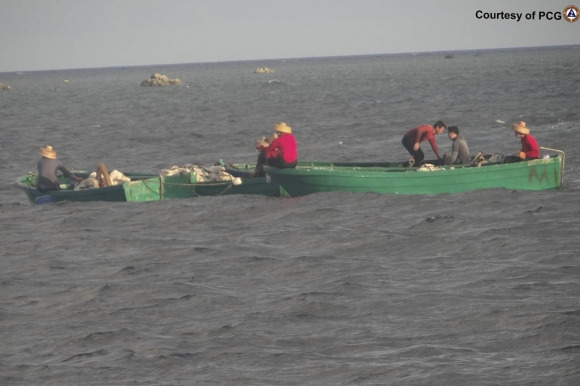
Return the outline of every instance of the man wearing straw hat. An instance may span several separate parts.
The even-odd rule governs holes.
[[[59,170],[66,176],[76,181],[80,181],[83,179],[76,176],[67,169],[60,160],[57,159],[57,155],[52,146],[48,145],[39,149],[39,152],[43,158],[37,163],[38,177],[37,185],[36,187],[39,192],[45,192],[55,190],[60,190],[57,178],[57,170]]]
[[[291,127],[284,122],[280,122],[273,125],[275,132],[271,139],[270,143],[264,140],[260,141],[256,144],[256,148],[260,153],[257,162],[255,173],[256,176],[264,176],[263,165],[265,164],[279,168],[294,168],[297,163],[297,146],[295,138],[292,133]]]
[[[530,136],[530,131],[527,127],[525,122],[520,121],[512,124],[512,129],[515,133],[515,136],[521,140],[522,147],[516,156],[509,156],[505,158],[503,162],[514,162],[538,159],[540,154],[539,150],[539,146],[535,138],[531,134]]]

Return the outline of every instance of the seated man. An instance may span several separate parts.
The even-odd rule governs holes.
[[[38,173],[37,190],[43,193],[55,190],[60,190],[60,188],[57,177],[57,171],[61,171],[66,176],[78,182],[82,180],[82,178],[76,176],[67,169],[60,160],[57,159],[57,154],[52,147],[53,146],[48,145],[39,149],[39,152],[42,157],[37,166]]]
[[[530,133],[530,131],[525,122],[520,121],[512,124],[512,129],[515,133],[515,135],[521,142],[521,149],[517,155],[505,157],[503,162],[505,163],[523,161],[527,161],[539,158],[540,154],[539,146],[537,141]]]
[[[297,146],[295,138],[292,133],[291,127],[287,126],[285,122],[281,122],[273,125],[275,132],[269,141],[263,140],[257,142],[256,149],[261,152],[258,158],[255,172],[256,176],[261,176],[265,175],[263,168],[263,164],[280,168],[294,168],[297,163]]]
[[[448,132],[448,136],[452,143],[452,152],[445,154],[445,164],[449,165],[457,163],[466,164],[470,164],[470,155],[468,146],[466,141],[463,136],[459,135],[459,131],[457,126],[451,126],[447,128]]]

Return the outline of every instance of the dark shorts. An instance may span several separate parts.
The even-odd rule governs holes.
[[[297,161],[292,162],[288,163],[282,159],[276,158],[270,158],[272,159],[267,159],[266,162],[267,165],[279,168],[295,168],[297,164]]]
[[[60,190],[58,183],[51,182],[48,178],[44,177],[39,177],[37,182],[36,189],[40,192],[46,192],[51,191]]]
[[[295,168],[297,164],[297,160],[289,163],[280,158],[272,158],[266,159],[265,154],[264,152],[261,152],[258,157],[257,164],[260,165],[266,164],[266,165],[275,167],[280,168]]]
[[[416,167],[417,166],[419,166],[421,162],[425,157],[423,152],[422,151],[420,147],[416,152],[413,148],[414,144],[410,138],[406,136],[405,135],[402,139],[402,143],[409,153],[411,155],[414,157]]]

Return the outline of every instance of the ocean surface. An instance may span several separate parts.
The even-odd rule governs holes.
[[[0,82],[13,88],[0,94],[0,209],[0,385],[37,385],[580,385],[580,161],[576,150],[580,148],[580,47],[547,48],[445,53],[307,59],[9,73],[0,73]],[[270,133],[274,122],[286,121],[297,136],[300,160],[407,160],[400,138],[409,128],[441,119],[460,128],[472,151],[516,153],[520,145],[510,128],[513,121],[524,120],[542,146],[566,151],[565,187],[554,191],[522,192],[500,189],[449,195],[423,196],[329,193],[289,199],[234,195],[142,203],[69,202],[33,206],[15,185],[17,177],[35,169],[39,147],[50,144],[70,170],[93,170],[99,161],[120,171],[149,172],[190,163],[255,162],[254,139]],[[154,71],[185,82],[181,87],[149,88],[140,86]],[[436,137],[442,153],[451,150],[446,134]],[[256,74],[256,67],[274,68],[274,74]],[[422,144],[428,159],[434,155],[428,145]]]

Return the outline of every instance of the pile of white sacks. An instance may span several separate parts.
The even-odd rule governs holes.
[[[83,180],[76,184],[74,190],[82,190],[86,189],[99,188],[99,182],[96,177],[96,172],[92,172],[89,177]],[[125,182],[129,182],[132,180],[126,176],[122,173],[117,170],[112,170],[109,174],[112,184],[113,185],[121,184]]]
[[[417,167],[417,171],[421,172],[430,171],[441,170],[445,170],[445,168],[438,166],[432,165],[434,164],[424,163],[426,164],[422,164],[418,169]]]
[[[196,175],[196,182],[212,182],[231,181],[235,185],[240,185],[242,182],[241,178],[232,176],[232,175],[225,171],[225,168],[217,165],[208,167],[196,164],[188,164],[184,166],[173,166],[168,169],[163,169],[160,174],[163,176],[170,176],[179,174],[186,175],[193,173]]]
[[[196,182],[214,182],[231,181],[233,185],[239,185],[243,183],[240,177],[234,177],[230,174],[226,172],[224,167],[220,166],[212,166],[208,167],[201,165],[193,164],[189,164],[184,166],[172,166],[171,168],[161,170],[160,175],[163,176],[170,176],[179,174],[188,175],[195,172]],[[86,189],[99,188],[99,183],[96,177],[96,172],[92,172],[89,177],[81,181],[75,185],[75,190],[81,190]],[[112,184],[113,185],[121,184],[132,180],[117,170],[114,170],[109,173]]]

